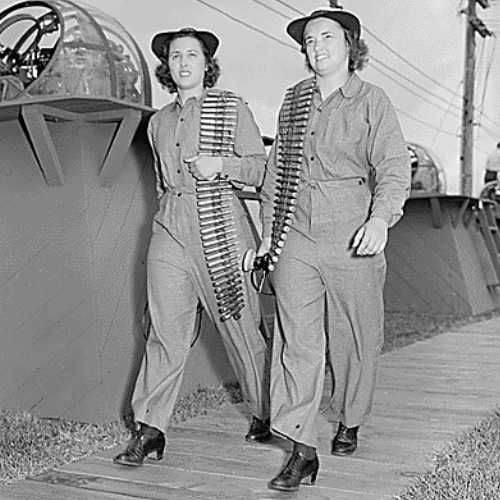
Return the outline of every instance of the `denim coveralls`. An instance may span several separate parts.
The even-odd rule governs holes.
[[[356,256],[351,246],[356,231],[371,217],[381,217],[391,226],[401,217],[403,204],[409,194],[411,173],[409,155],[395,112],[386,94],[380,88],[362,81],[354,72],[346,83],[322,101],[318,90],[314,94],[304,143],[301,179],[293,222],[273,276],[277,299],[271,375],[271,425],[274,430],[292,440],[315,447],[317,438],[314,422],[319,409],[325,376],[325,354],[327,346],[334,375],[333,420],[349,427],[361,425],[370,413],[374,393],[378,361],[383,343],[384,308],[383,295],[386,267],[384,253],[373,256]],[[263,205],[263,237],[271,234],[277,167],[277,139],[269,157],[262,193]],[[374,188],[370,189],[369,177],[374,176]]]
[[[151,117],[148,130],[157,176],[157,189],[160,206],[153,223],[153,232],[147,260],[147,285],[149,309],[152,325],[136,385],[132,403],[136,421],[155,427],[165,432],[182,382],[183,371],[194,335],[197,309],[200,302],[218,329],[245,398],[254,416],[264,420],[269,416],[268,391],[265,374],[266,364],[266,343],[259,329],[260,315],[257,296],[246,273],[244,277],[245,306],[238,321],[231,319],[221,323],[202,247],[195,194],[195,182],[183,160],[197,155],[201,105],[206,91],[200,99],[190,98],[182,105],[178,98]],[[261,184],[266,157],[259,130],[248,107],[240,100],[237,105],[238,119],[235,135],[235,157],[223,157],[223,176],[240,185],[257,186]],[[232,208],[236,223],[240,254],[255,246],[247,218],[239,200],[234,196]]]

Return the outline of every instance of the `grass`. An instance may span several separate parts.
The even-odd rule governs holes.
[[[21,410],[0,410],[0,480],[0,485],[40,473],[126,442],[130,437],[129,427],[125,422],[117,421],[106,423],[87,424],[60,419],[45,419]],[[218,388],[203,388],[177,401],[171,419],[173,425],[220,408],[227,404],[235,404],[244,400],[237,384],[226,384]]]
[[[53,468],[113,446],[125,440],[129,434],[123,423],[117,422],[102,424],[86,424],[56,419],[43,419],[24,411],[6,410],[0,410],[0,427],[2,431],[0,437],[0,484],[9,482]]]
[[[0,484],[4,484],[57,467],[125,442],[129,439],[129,431],[124,422],[86,424],[58,419],[43,419],[23,411],[0,410]],[[500,452],[500,416],[497,410],[491,418],[482,423],[436,458],[434,470],[417,478],[411,488],[401,496],[399,500],[428,499],[469,499],[496,498],[491,496],[439,496],[449,485],[452,491],[469,491],[463,488],[476,484],[490,488],[499,488]],[[387,352],[433,336],[457,326],[483,320],[499,314],[500,310],[471,318],[454,315],[399,312],[387,310],[385,323],[386,335],[383,351]],[[238,384],[227,384],[218,388],[201,388],[196,392],[177,401],[171,420],[172,425],[243,400]],[[494,450],[499,459],[496,463],[493,456],[486,456],[489,449]],[[469,483],[462,485],[459,479],[467,476]],[[433,487],[437,493],[433,497],[431,492]],[[478,461],[485,467],[478,468]],[[489,470],[496,465],[497,471]]]
[[[473,316],[458,315],[454,314],[415,312],[410,312],[386,311],[385,316],[385,335],[383,349],[384,353],[407,346],[415,342],[424,340],[455,327],[461,326],[488,319],[500,315],[500,310]]]
[[[417,477],[407,488],[405,492],[395,498],[399,500],[491,500],[500,498],[500,407],[493,411],[491,415],[459,438],[434,457],[434,466],[430,471]]]

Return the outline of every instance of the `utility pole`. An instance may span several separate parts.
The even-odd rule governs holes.
[[[467,15],[466,28],[465,61],[465,72],[463,102],[462,123],[461,162],[461,194],[465,196],[472,196],[473,162],[474,117],[474,95],[475,73],[475,55],[476,43],[475,38],[476,30],[483,38],[492,35],[481,20],[476,17],[476,3],[480,4],[482,8],[489,8],[489,0],[468,0],[467,10],[461,11]]]

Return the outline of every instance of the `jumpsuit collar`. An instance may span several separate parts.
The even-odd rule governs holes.
[[[321,93],[316,82],[315,94],[319,100],[319,102],[327,103],[332,101],[339,93],[345,98],[350,99],[356,97],[360,91],[362,85],[362,81],[356,73],[352,72],[349,77],[343,85],[334,91],[322,101]]]
[[[362,86],[362,82],[358,75],[353,71],[348,79],[339,89],[342,95],[346,98],[354,98],[359,92]]]
[[[205,98],[207,94],[208,90],[208,89],[205,88],[202,93],[199,97],[194,97],[194,96],[189,98],[183,103],[177,93],[174,103],[177,108],[181,108],[182,109],[186,104],[186,103],[190,101],[193,102],[193,100],[199,105]]]

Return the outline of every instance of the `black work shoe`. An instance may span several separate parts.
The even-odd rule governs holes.
[[[312,460],[306,459],[300,452],[294,451],[282,471],[268,483],[268,488],[270,489],[282,491],[297,491],[303,479],[305,479],[310,476],[310,484],[314,486],[319,468],[319,460],[316,454]]]
[[[245,437],[246,442],[264,442],[269,440],[272,438],[272,434],[270,430],[270,419],[263,421],[258,418],[253,416],[251,424],[248,432]]]
[[[143,464],[144,458],[151,454],[156,452],[156,460],[161,460],[163,456],[165,444],[165,438],[163,433],[157,429],[141,423],[140,429],[134,435],[125,452],[119,454],[112,460],[116,464],[130,466],[139,466]]]
[[[354,427],[350,428],[345,427],[342,423],[339,423],[337,434],[336,434],[332,443],[331,454],[339,456],[347,456],[353,454],[357,447],[357,434],[359,426]]]

